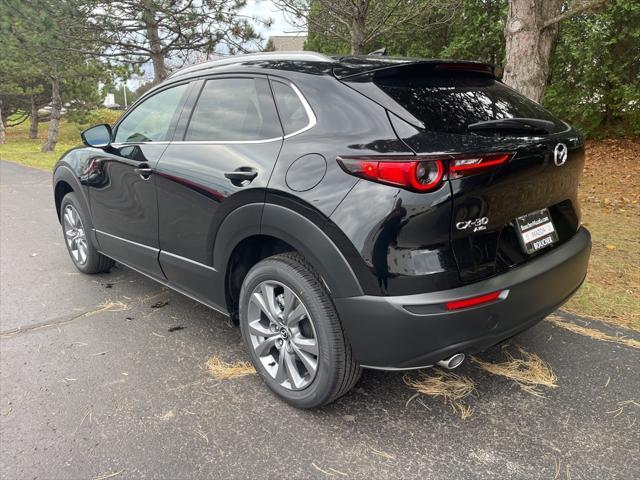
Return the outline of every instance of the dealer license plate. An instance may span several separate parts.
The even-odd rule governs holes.
[[[526,253],[530,254],[554,244],[558,241],[558,236],[551,217],[547,208],[518,217],[516,220],[517,228],[522,246]]]

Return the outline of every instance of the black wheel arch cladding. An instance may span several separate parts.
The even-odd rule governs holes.
[[[60,211],[60,207],[62,200],[67,193],[72,192],[76,193],[76,198],[86,213],[90,212],[88,199],[87,199],[85,190],[80,183],[77,177],[70,168],[61,163],[55,170],[53,174],[54,199],[59,222],[61,218]]]
[[[236,246],[243,240],[253,235],[264,235],[276,238],[290,245],[309,262],[325,282],[335,298],[363,295],[363,291],[358,280],[349,263],[340,250],[321,228],[301,214],[283,206],[271,204],[253,204],[244,206],[229,214],[222,224],[216,236],[213,257],[214,269],[227,274],[228,263]],[[252,220],[262,217],[257,223]]]

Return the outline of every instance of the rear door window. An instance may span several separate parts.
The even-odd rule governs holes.
[[[467,72],[430,72],[420,75],[402,75],[378,76],[373,82],[390,97],[424,124],[427,130],[451,133],[466,133],[468,125],[478,122],[518,117],[523,118],[532,118],[551,121],[556,125],[554,131],[561,131],[567,128],[541,106],[516,92],[490,76]]]
[[[205,83],[192,114],[189,124],[186,131],[184,141],[194,141],[237,142],[266,140],[281,137],[282,133],[272,95],[267,80],[258,78],[222,78],[209,80]]]
[[[272,81],[272,86],[278,109],[278,111],[285,135],[295,133],[305,128],[311,124],[311,119],[310,119],[302,99],[290,84],[278,81]]]

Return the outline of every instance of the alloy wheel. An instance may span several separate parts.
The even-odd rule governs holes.
[[[263,281],[252,291],[248,307],[248,328],[252,348],[267,372],[281,386],[290,390],[301,390],[310,385],[317,373],[319,356],[319,347],[313,320],[300,298],[287,285],[274,281]]]
[[[63,226],[66,241],[72,256],[75,262],[80,265],[84,265],[86,263],[88,254],[88,246],[84,227],[79,214],[75,208],[71,205],[66,205],[63,217]]]

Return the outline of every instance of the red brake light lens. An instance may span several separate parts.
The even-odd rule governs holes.
[[[381,183],[397,186],[418,192],[427,192],[435,190],[441,185],[444,174],[444,163],[441,159],[415,160],[419,157],[396,157],[388,158],[384,157],[378,158],[374,157],[360,158],[346,158],[338,157],[338,162],[345,171],[353,175]]]
[[[463,155],[453,157],[449,164],[449,175],[451,179],[459,178],[463,176],[469,175],[481,172],[498,166],[507,163],[511,156],[509,153],[499,153],[495,154]]]
[[[341,167],[348,173],[376,182],[400,187],[417,192],[430,192],[439,188],[442,183],[447,166],[450,179],[455,179],[465,176],[483,172],[504,164],[508,162],[512,155],[511,153],[470,154],[445,156],[441,158],[435,158],[424,156],[337,157],[337,160]]]

